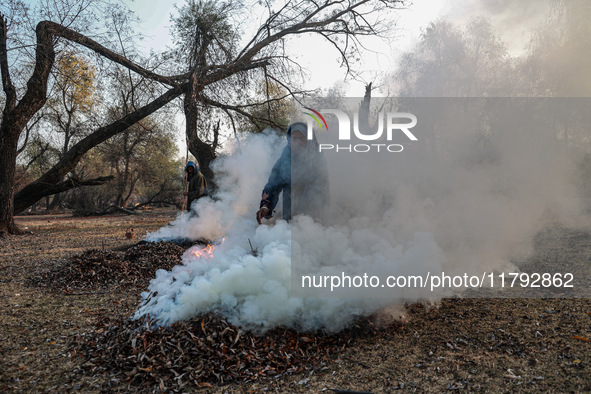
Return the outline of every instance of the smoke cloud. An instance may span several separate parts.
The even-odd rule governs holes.
[[[436,300],[449,295],[461,295],[462,289],[420,287],[335,287],[336,277],[369,275],[381,278],[380,286],[387,276],[415,276],[445,272],[449,275],[479,275],[485,272],[520,272],[516,263],[530,256],[533,237],[550,224],[570,224],[584,209],[580,185],[586,182],[578,175],[583,157],[589,154],[589,99],[510,99],[501,96],[558,95],[562,92],[584,93],[589,85],[577,59],[587,55],[575,38],[586,29],[585,24],[574,25],[544,53],[536,50],[514,62],[495,38],[496,27],[512,25],[518,14],[534,4],[529,2],[509,2],[495,1],[493,31],[484,23],[475,24],[463,37],[447,25],[432,29],[413,57],[408,55],[398,75],[407,96],[432,96],[372,102],[371,124],[388,111],[413,113],[419,121],[413,130],[419,141],[410,141],[400,132],[388,141],[385,135],[375,141],[338,141],[336,119],[327,114],[328,131],[316,130],[319,142],[343,147],[326,151],[331,193],[330,220],[322,224],[302,215],[287,223],[281,219],[280,202],[272,220],[259,227],[254,219],[262,190],[286,140],[273,134],[250,135],[214,163],[219,189],[215,198],[202,198],[194,206],[194,216],[184,215],[146,238],[151,241],[181,238],[210,240],[215,246],[212,256],[205,256],[197,245],[185,253],[182,264],[169,272],[158,271],[135,316],[149,316],[167,324],[211,311],[224,315],[231,323],[260,332],[281,325],[303,330],[322,329],[338,331],[355,319],[407,301]],[[355,113],[362,99],[340,100],[334,98],[309,104],[315,109],[338,108]],[[355,145],[402,145],[402,152],[355,152]],[[437,96],[496,96],[500,98],[444,99]],[[443,56],[436,58],[433,44],[442,49]],[[483,2],[477,12],[491,8],[490,2]],[[540,13],[527,24],[539,26]],[[311,276],[310,286],[303,286],[303,276]],[[566,12],[565,20],[581,13]],[[326,277],[323,286],[315,286]]]
[[[443,8],[441,17],[446,18],[458,25],[463,25],[475,18],[487,18],[501,39],[507,46],[510,52],[516,54],[522,54],[530,41],[533,33],[548,21],[552,6],[550,1],[522,0],[518,1],[504,0],[454,0],[447,2]]]
[[[211,257],[203,254],[202,246],[194,246],[185,253],[182,265],[169,272],[158,270],[135,317],[150,316],[166,324],[211,311],[223,314],[231,323],[260,332],[281,325],[303,330],[322,329],[338,331],[359,316],[368,316],[386,307],[410,301],[437,300],[444,296],[462,294],[463,288],[419,286],[339,286],[349,277],[375,276],[383,282],[387,276],[461,275],[480,275],[484,272],[520,272],[512,262],[528,256],[534,235],[550,223],[566,222],[580,213],[579,196],[573,181],[574,166],[573,151],[557,143],[553,122],[548,122],[548,113],[555,122],[566,113],[557,110],[556,101],[539,99],[409,99],[375,104],[376,108],[413,111],[420,120],[414,131],[419,139],[411,142],[401,133],[392,141],[381,139],[378,143],[399,143],[406,148],[400,153],[348,153],[326,152],[331,190],[330,222],[322,224],[306,216],[297,216],[289,223],[280,219],[280,212],[268,223],[258,227],[255,218],[261,191],[285,141],[274,134],[248,136],[241,145],[215,163],[220,189],[215,198],[200,199],[195,207],[195,217],[186,215],[149,236],[149,240],[184,238],[213,240],[215,248]],[[568,113],[584,114],[589,102],[572,99],[561,107]],[[328,141],[338,135],[318,132],[320,143]],[[304,287],[303,276],[314,277]],[[329,130],[337,129],[328,116]],[[353,99],[347,106],[354,106],[360,99]]]
[[[216,240],[212,257],[200,257],[202,246],[194,246],[183,255],[183,264],[169,272],[162,270],[158,271],[147,292],[143,293],[144,301],[136,313],[135,317],[150,316],[164,325],[213,310],[226,317],[232,323],[258,332],[281,325],[307,330],[323,328],[334,331],[340,330],[356,317],[368,315],[391,302],[359,299],[290,298],[292,227],[303,229],[315,238],[304,246],[310,250],[321,250],[327,246],[322,237],[349,236],[319,225],[308,218],[300,218],[290,223],[275,218],[282,216],[279,210],[269,225],[258,226],[254,218],[262,190],[273,164],[286,141],[273,134],[248,136],[239,151],[236,146],[230,154],[218,160],[215,168],[220,189],[215,199],[201,198],[194,208],[195,216],[184,215],[146,238],[151,241],[181,238]],[[341,259],[343,250],[340,255],[332,255],[331,259]]]

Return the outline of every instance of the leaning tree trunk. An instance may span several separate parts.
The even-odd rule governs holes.
[[[15,201],[14,208],[17,213],[27,208],[37,201],[42,197],[69,190],[74,186],[100,185],[112,179],[112,177],[100,177],[95,179],[79,182],[71,178],[63,181],[68,174],[74,169],[79,161],[89,150],[126,129],[138,121],[151,114],[182,94],[185,89],[182,85],[169,90],[150,103],[114,122],[98,129],[74,145],[63,158],[39,178],[25,187],[15,195]]]
[[[11,82],[7,52],[7,20],[0,12],[0,72],[2,79],[2,86],[6,95],[0,129],[0,231],[12,233],[16,230],[13,216],[35,203],[43,197],[68,190],[77,185],[97,185],[109,181],[112,177],[101,177],[90,180],[64,179],[88,150],[130,126],[174,99],[184,92],[184,88],[178,81],[184,80],[186,76],[177,76],[167,77],[158,75],[137,65],[128,59],[111,51],[89,38],[56,23],[47,21],[40,22],[36,28],[37,42],[35,52],[36,57],[33,73],[27,84],[27,90],[18,102],[16,90]],[[73,146],[57,164],[35,181],[14,194],[14,179],[18,138],[30,119],[39,111],[46,101],[48,77],[55,58],[54,43],[56,36],[62,37],[70,41],[80,44],[105,57],[147,78],[164,83],[173,88],[152,102],[110,125],[102,127]]]

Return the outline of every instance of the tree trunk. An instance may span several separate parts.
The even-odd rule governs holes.
[[[214,177],[214,173],[210,166],[211,162],[216,158],[215,153],[210,145],[202,141],[199,138],[191,139],[189,147],[190,152],[196,157],[199,163],[199,168],[205,177],[207,181],[210,188],[214,187],[215,182]]]
[[[363,101],[360,104],[358,114],[358,127],[363,133],[368,134],[372,131],[374,127],[372,127],[369,120],[371,98],[372,84],[371,82],[365,86],[365,92]]]
[[[137,182],[138,178],[131,180],[131,184],[129,190],[129,191],[126,196],[123,200],[123,202],[121,206],[122,208],[126,208],[135,190],[135,186]]]
[[[55,54],[50,33],[39,24],[36,30],[37,43],[36,48],[36,60],[33,73],[27,84],[27,90],[18,103],[15,89],[11,82],[8,64],[6,39],[7,35],[7,27],[5,17],[1,14],[0,36],[0,68],[3,88],[6,95],[0,128],[0,232],[20,233],[14,222],[15,207],[14,202],[14,181],[19,136],[29,121],[45,103],[47,90],[47,80],[54,61]]]
[[[189,80],[188,88],[185,94],[183,110],[184,110],[186,121],[186,132],[189,142],[189,150],[195,157],[199,164],[199,168],[205,177],[210,188],[215,188],[214,179],[214,174],[210,167],[210,163],[215,159],[215,149],[211,146],[199,138],[197,131],[198,110],[197,103],[198,84],[196,75],[192,74]]]
[[[8,122],[3,122],[0,128],[0,152],[4,152],[0,156],[0,235],[3,233],[20,233],[14,222],[14,179],[16,164],[16,157],[18,138],[19,134],[9,129]]]
[[[48,208],[49,211],[55,211],[59,210],[61,204],[62,198],[62,193],[57,193],[59,194],[55,194],[51,203]]]

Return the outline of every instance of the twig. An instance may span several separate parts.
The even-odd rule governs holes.
[[[110,293],[110,291],[104,291],[100,292],[93,292],[75,293],[63,293],[63,295],[70,296],[88,295],[105,294]]]
[[[258,256],[258,251],[254,249],[250,240],[251,239],[248,239],[251,250],[251,254],[256,257]]]

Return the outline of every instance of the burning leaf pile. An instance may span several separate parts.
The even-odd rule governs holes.
[[[148,243],[133,247],[124,252],[93,249],[72,257],[51,270],[29,279],[29,283],[36,286],[53,287],[68,292],[74,289],[89,289],[118,287],[122,288],[137,287],[146,287],[158,269],[170,270],[176,265],[181,264],[181,257],[185,251],[183,247],[170,243],[162,242],[158,243]]]
[[[277,378],[283,375],[306,371],[311,373],[325,370],[327,363],[340,357],[343,351],[355,343],[358,339],[378,332],[370,322],[366,319],[335,336],[322,333],[299,333],[291,329],[277,328],[260,337],[232,325],[213,313],[209,313],[186,321],[176,323],[168,327],[151,328],[147,321],[131,320],[116,322],[104,322],[94,332],[75,336],[73,346],[77,354],[86,359],[84,373],[91,376],[102,373],[111,373],[134,387],[145,388],[159,386],[160,390],[181,389],[186,386],[201,387],[210,387],[214,384],[255,381]]]

